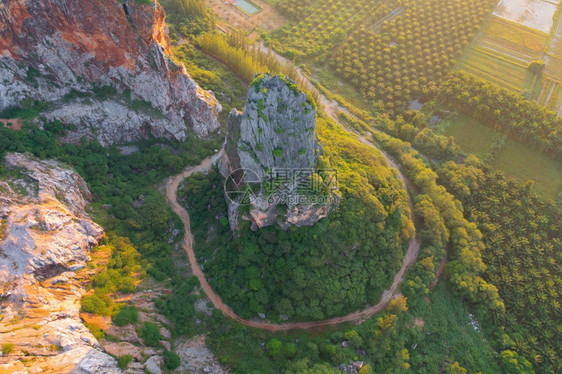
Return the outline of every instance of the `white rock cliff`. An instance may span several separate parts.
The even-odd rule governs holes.
[[[39,161],[26,154],[11,153],[5,156],[4,163],[15,174],[0,181],[0,341],[4,345],[13,345],[13,352],[0,356],[0,372],[105,373],[119,373],[116,360],[100,350],[98,343],[79,318],[80,300],[85,291],[84,286],[90,279],[86,266],[89,252],[103,236],[103,229],[92,221],[84,210],[91,196],[85,182],[76,172],[53,161]]]

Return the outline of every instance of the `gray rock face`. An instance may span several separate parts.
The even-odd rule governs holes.
[[[96,244],[103,234],[103,229],[89,219],[84,210],[91,195],[84,180],[75,171],[62,167],[54,161],[37,161],[24,154],[10,153],[5,156],[4,163],[8,168],[23,170],[22,178],[0,183],[3,188],[0,192],[0,217],[4,219],[3,230],[5,238],[0,244],[0,278],[6,280],[14,279],[25,274],[33,274],[39,278],[50,277],[67,270],[76,270],[85,266],[89,249]]]
[[[189,339],[182,337],[175,342],[175,350],[180,358],[180,367],[175,370],[175,373],[207,374],[225,374],[229,372],[219,364],[217,357],[208,348],[205,343],[205,336],[196,336]]]
[[[0,111],[8,107],[20,105],[22,100],[30,99],[48,103],[45,115],[50,120],[56,119],[79,126],[76,134],[96,137],[103,145],[138,140],[149,134],[184,141],[188,124],[197,136],[205,137],[220,126],[217,117],[222,108],[213,95],[203,90],[190,78],[183,65],[177,65],[171,57],[164,12],[156,0],[147,5],[134,1],[93,0],[88,2],[51,0],[42,1],[28,0],[10,0],[0,3]],[[118,93],[100,94],[99,87],[112,86]]]
[[[284,77],[266,75],[257,77],[250,89],[243,114],[234,110],[229,115],[227,130],[226,151],[220,167],[224,176],[233,175],[235,180],[242,180],[244,184],[261,181],[261,190],[252,192],[249,203],[250,207],[249,214],[242,216],[243,219],[251,220],[255,229],[278,223],[282,227],[312,225],[322,218],[326,217],[333,206],[333,201],[324,196],[320,199],[310,199],[308,193],[315,193],[320,191],[305,191],[306,187],[312,185],[312,180],[317,177],[318,158],[321,153],[321,146],[316,136],[316,109],[313,100],[305,93],[298,90],[295,83]],[[243,199],[232,199],[227,192],[231,228],[236,229],[241,206],[245,204]],[[244,170],[242,174],[235,171],[239,169]]]
[[[86,292],[84,281],[91,279],[86,266],[90,250],[103,236],[102,228],[90,220],[85,210],[91,196],[85,182],[76,172],[53,161],[38,161],[29,155],[12,153],[5,156],[4,164],[18,174],[0,180],[0,298],[0,342],[14,344],[14,352],[6,357],[0,357],[0,372],[28,372],[119,373],[116,360],[99,350],[99,344],[79,318],[80,298]]]
[[[161,366],[162,366],[163,359],[159,356],[151,356],[145,363],[145,369],[152,374],[162,374]]]
[[[265,76],[264,78],[257,78],[250,90],[240,125],[240,138],[238,144],[238,152],[242,168],[254,171],[262,178],[266,178],[271,170],[278,169],[315,169],[320,151],[320,146],[316,136],[315,106],[305,93],[299,92],[295,83],[280,77]]]

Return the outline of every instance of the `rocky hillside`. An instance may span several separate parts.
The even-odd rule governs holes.
[[[255,229],[278,223],[282,227],[312,225],[320,219],[326,217],[332,206],[328,201],[328,196],[321,196],[321,199],[310,199],[317,193],[321,193],[314,187],[322,187],[322,182],[314,185],[313,181],[321,181],[322,177],[317,173],[318,159],[321,153],[321,146],[316,135],[316,109],[313,100],[305,93],[299,90],[294,82],[285,77],[265,75],[257,77],[251,86],[243,113],[235,111],[230,113],[227,126],[227,145],[222,169],[227,181],[227,196],[231,226],[236,229],[241,205],[250,204],[249,214],[241,217],[252,221]],[[231,184],[251,186],[251,195],[233,197]],[[242,201],[249,197],[249,201]]]
[[[0,110],[20,105],[23,100],[30,99],[48,103],[43,116],[49,120],[57,120],[78,126],[68,140],[75,140],[83,136],[94,136],[103,144],[119,143],[137,140],[148,135],[185,140],[187,123],[197,136],[206,136],[219,127],[217,115],[222,109],[212,94],[201,89],[188,75],[185,68],[172,61],[164,12],[156,0],[146,3],[133,0],[102,0],[80,1],[58,0],[9,0],[0,2],[0,99]]]
[[[84,180],[75,172],[52,161],[37,161],[28,155],[11,153],[5,156],[4,163],[12,171],[12,175],[0,181],[0,301],[0,340],[3,352],[0,358],[0,372],[24,372],[28,369],[47,372],[119,373],[116,360],[100,350],[98,343],[79,318],[80,298],[85,291],[84,285],[91,277],[86,266],[90,250],[104,234],[102,228],[90,220],[85,210],[91,196]]]

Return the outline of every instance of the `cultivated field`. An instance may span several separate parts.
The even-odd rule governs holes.
[[[365,0],[338,0],[322,2],[315,8],[311,2],[297,14],[294,7],[297,2],[285,1],[288,14],[292,15],[291,23],[272,35],[272,47],[283,55],[296,58],[298,62],[315,63],[328,61],[331,69],[340,79],[347,82],[370,101],[373,111],[383,108],[388,112],[400,112],[413,98],[429,98],[434,92],[439,81],[449,73],[458,54],[475,36],[482,22],[493,10],[496,4],[496,0],[450,0],[445,7],[443,1],[429,0],[408,1],[404,0],[373,1]]]
[[[562,115],[562,55],[562,20],[560,16],[555,22],[556,9],[561,0],[544,1],[540,0],[501,0],[494,12],[480,33],[458,61],[457,68],[504,88],[523,93],[530,99],[545,107]],[[529,71],[528,66],[532,61],[545,61],[545,69],[541,76]]]

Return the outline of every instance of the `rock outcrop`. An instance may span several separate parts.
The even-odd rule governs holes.
[[[337,201],[335,191],[326,191],[322,173],[318,169],[318,159],[321,153],[321,146],[316,135],[316,113],[314,101],[305,93],[300,91],[294,82],[284,77],[266,75],[257,77],[251,86],[245,108],[243,113],[233,110],[228,118],[226,148],[225,155],[221,163],[221,172],[227,178],[226,189],[231,227],[236,229],[242,206],[250,205],[249,212],[240,218],[253,221],[253,230],[278,223],[283,229],[293,225],[299,226],[312,225],[327,215]]]
[[[187,123],[197,136],[206,136],[220,126],[217,117],[222,108],[211,93],[203,90],[190,78],[184,67],[170,58],[170,49],[164,11],[156,0],[147,3],[131,0],[102,0],[80,1],[58,0],[8,0],[0,2],[0,111],[11,106],[18,106],[24,100],[29,99],[48,103],[43,116],[48,120],[60,120],[64,123],[76,125],[77,129],[68,140],[78,139],[82,136],[94,136],[103,144],[123,143],[140,139],[149,134],[159,137],[173,138],[181,141],[186,139]]]
[[[190,339],[184,338],[179,338],[175,343],[175,352],[179,355],[181,364],[180,365],[176,372],[181,373],[203,374],[207,373],[220,374],[225,374],[229,372],[220,365],[216,356],[208,348],[205,343],[205,336],[196,336]]]
[[[103,236],[102,228],[90,220],[85,210],[91,196],[84,180],[75,172],[53,161],[36,161],[31,155],[11,153],[5,156],[4,163],[14,173],[0,181],[0,301],[0,342],[13,345],[13,352],[0,356],[0,372],[36,372],[119,373],[116,360],[99,349],[98,343],[79,318],[80,298],[85,291],[84,286],[93,277],[86,265],[89,251]]]

